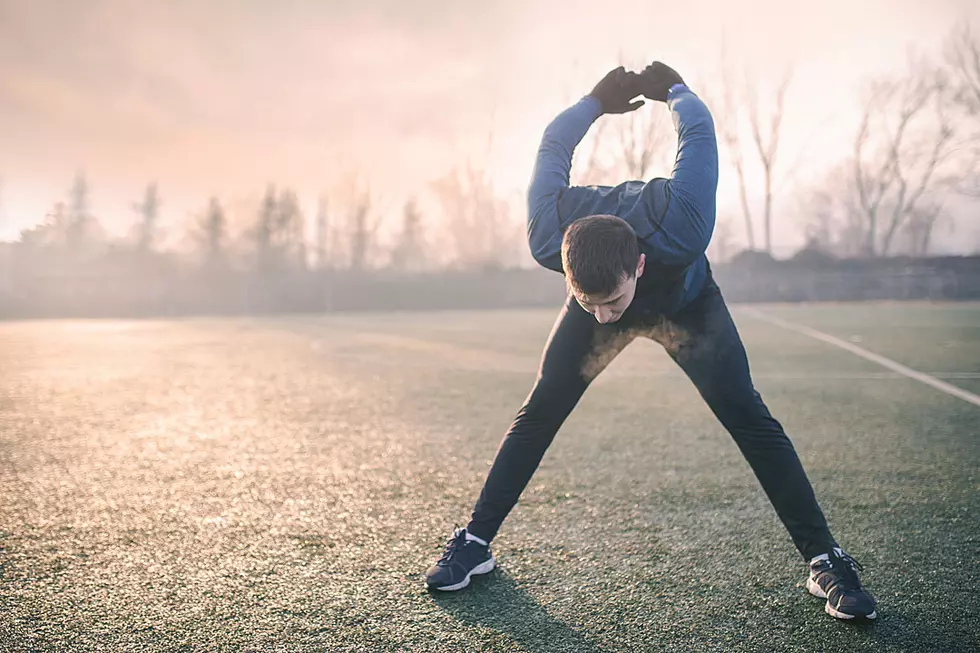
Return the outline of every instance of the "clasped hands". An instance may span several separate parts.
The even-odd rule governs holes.
[[[640,73],[625,70],[623,66],[618,67],[609,72],[595,87],[589,95],[596,98],[600,102],[603,114],[620,114],[634,111],[644,104],[643,100],[632,101],[636,97],[641,95],[651,100],[666,102],[669,89],[676,84],[684,84],[683,80],[677,72],[660,62],[653,62]]]

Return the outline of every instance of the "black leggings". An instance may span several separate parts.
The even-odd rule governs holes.
[[[559,429],[593,379],[637,336],[650,337],[660,343],[689,377],[713,412],[731,435],[751,467],[801,554],[806,560],[829,550],[835,543],[794,448],[778,421],[773,418],[753,385],[744,348],[717,284],[709,276],[699,297],[668,320],[626,312],[618,323],[602,325],[569,295],[556,322],[543,353],[537,380],[502,442],[475,507],[467,530],[490,542],[517,501]]]

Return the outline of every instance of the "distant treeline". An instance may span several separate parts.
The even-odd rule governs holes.
[[[315,213],[305,214],[297,190],[270,184],[262,193],[231,200],[212,197],[184,222],[160,220],[167,201],[153,181],[130,207],[136,215],[128,237],[111,237],[93,203],[89,181],[80,170],[62,201],[57,201],[41,222],[21,231],[18,242],[0,244],[0,317],[149,316],[411,309],[466,309],[557,305],[565,294],[562,276],[533,267],[527,245],[524,201],[499,190],[484,164],[462,161],[411,197],[381,198],[386,182],[353,176],[318,198]],[[959,219],[975,221],[980,203],[980,38],[964,25],[950,32],[940,57],[911,57],[896,74],[869,79],[860,110],[838,115],[855,127],[849,149],[827,169],[796,170],[780,133],[789,73],[777,88],[759,88],[741,75],[723,74],[718,84],[699,91],[712,108],[718,138],[739,191],[739,210],[720,207],[708,257],[720,262],[714,272],[727,298],[739,302],[980,299],[980,256],[934,258],[934,237]],[[639,111],[599,122],[577,149],[572,181],[575,185],[609,185],[650,178],[671,167],[677,135],[666,111]],[[772,258],[774,230],[776,224],[801,229],[808,245],[790,260]],[[980,242],[959,241],[959,251],[980,253]],[[767,118],[758,111],[767,104],[773,110]],[[799,207],[787,209],[789,196]]]
[[[141,254],[138,265],[127,265],[134,252],[100,257],[97,265],[80,266],[32,265],[32,259],[17,260],[18,249],[10,245],[0,245],[0,317],[9,319],[48,317],[149,317],[195,315],[253,315],[277,313],[315,313],[339,311],[427,310],[533,307],[557,307],[565,294],[562,275],[539,269],[479,269],[414,272],[387,270],[334,270],[290,268],[270,272],[217,266],[190,268],[177,264],[170,254]],[[761,252],[743,252],[724,264],[714,266],[714,274],[730,302],[905,300],[957,300],[980,299],[980,256],[911,259],[907,258],[839,259],[806,249],[789,260],[777,260]]]
[[[715,275],[729,300],[741,302],[861,301],[884,300],[980,300],[980,256],[857,258],[837,259],[815,250],[805,249],[789,260],[777,260],[758,252],[743,252],[726,264],[715,267]]]

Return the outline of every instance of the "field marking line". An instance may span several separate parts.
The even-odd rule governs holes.
[[[752,377],[756,379],[787,380],[903,380],[907,377],[896,372],[887,371],[875,372],[816,372],[786,371],[753,372]],[[619,376],[649,376],[685,378],[684,372],[679,369],[655,369],[653,370],[619,370]],[[980,373],[961,373],[934,372],[926,373],[938,379],[955,379],[980,380]]]
[[[893,360],[860,347],[841,339],[806,326],[778,318],[753,308],[743,307],[743,311],[758,319],[838,347],[865,359],[953,396],[980,407],[980,396],[945,382],[937,378],[906,366]]]

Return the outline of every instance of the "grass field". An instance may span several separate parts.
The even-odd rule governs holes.
[[[759,389],[794,441],[838,540],[865,565],[864,579],[880,602],[878,623],[862,626],[832,620],[803,588],[804,566],[734,444],[657,345],[638,340],[596,381],[556,439],[531,484],[493,545],[501,567],[462,592],[433,596],[422,587],[423,570],[436,559],[454,524],[464,525],[500,439],[534,379],[537,360],[556,310],[157,321],[53,321],[0,323],[0,646],[2,651],[664,651],[980,651],[980,408],[843,351],[735,309]],[[765,312],[838,337],[980,394],[980,304],[758,306]]]

